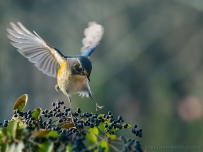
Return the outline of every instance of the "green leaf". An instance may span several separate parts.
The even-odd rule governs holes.
[[[31,116],[37,120],[40,118],[42,110],[41,108],[37,108],[33,110],[31,115],[33,115]]]
[[[97,142],[97,138],[94,134],[88,133],[86,135],[87,139],[93,143],[96,143]]]
[[[104,140],[101,140],[99,144],[99,146],[102,146],[100,147],[105,148],[104,152],[108,152],[109,149],[108,142]]]
[[[17,123],[17,128],[16,133],[16,137],[20,137],[23,136],[23,133],[26,126],[22,121],[18,122]]]
[[[105,126],[104,128],[105,124],[104,123],[100,123],[98,127],[102,132],[105,132]]]
[[[22,137],[24,132],[24,128],[19,128],[21,129],[17,129],[16,132],[16,137],[19,138],[17,137]]]
[[[40,130],[36,130],[33,134],[33,137],[44,137],[52,130],[41,129]]]
[[[13,120],[9,122],[7,129],[7,135],[12,138],[15,138],[16,136],[17,122],[16,120]]]
[[[51,130],[41,129],[39,130],[38,130],[33,133],[33,137],[56,137],[56,139],[59,135],[57,131]]]
[[[16,137],[22,137],[23,135],[24,130],[26,126],[22,121],[18,122],[17,123],[17,128],[16,133]]]
[[[45,137],[55,137],[55,138],[59,137],[59,135],[57,131],[51,130],[53,131],[50,131],[47,135],[46,133]]]
[[[8,144],[7,152],[11,151],[12,152],[15,150],[15,144],[13,142],[12,144]]]
[[[1,151],[3,152],[7,152],[8,150],[7,151],[8,147],[8,143],[2,143],[1,146]]]
[[[24,148],[24,144],[21,142],[17,143],[16,145],[16,143],[8,144],[9,143],[3,144],[1,151],[4,152],[22,152],[23,148]]]
[[[4,136],[8,136],[7,133],[7,128],[2,128],[2,132]]]
[[[15,150],[12,152],[22,152],[24,147],[24,144],[21,142],[16,145],[15,143]]]
[[[72,123],[68,122],[64,122],[58,126],[61,126],[61,128],[65,128],[66,129],[71,128],[76,126]]]
[[[69,144],[66,146],[66,151],[64,152],[71,152],[72,146],[73,145]]]
[[[17,123],[17,129],[21,129],[26,127],[26,125],[21,121]]]
[[[108,131],[106,134],[107,138],[108,136],[111,140],[115,140],[116,139],[116,135],[111,135]]]
[[[14,105],[13,110],[17,110],[17,109],[21,112],[23,112],[26,105],[27,104],[28,96],[29,95],[25,94],[21,96],[16,100],[16,101]]]
[[[95,128],[90,128],[88,133],[86,135],[87,139],[93,143],[96,143],[97,141],[97,136],[99,133],[98,129],[96,128],[98,127],[93,127]]]
[[[97,127],[92,127],[94,128],[90,128],[88,131],[96,135],[100,134],[99,133],[99,131]]]
[[[52,152],[53,150],[53,146],[54,148],[53,142],[47,141],[39,145],[39,152]]]
[[[0,141],[4,135],[3,131],[2,133],[3,128],[0,132]]]

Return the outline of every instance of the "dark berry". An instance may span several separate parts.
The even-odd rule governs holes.
[[[79,108],[77,108],[77,112],[80,113],[81,113],[81,109]]]
[[[118,116],[118,120],[122,120],[122,116]]]
[[[137,125],[135,123],[134,128],[137,128]]]
[[[126,124],[125,123],[124,128],[127,128],[128,126],[128,124]]]
[[[8,125],[9,124],[5,123],[4,122],[3,127],[7,127]]]
[[[68,112],[70,111],[70,108],[66,108],[65,111]]]
[[[62,123],[63,121],[63,119],[61,119],[60,118],[59,123]]]
[[[92,129],[94,126],[94,124],[91,123],[90,126]]]
[[[108,115],[111,115],[112,114],[110,110],[108,113]]]

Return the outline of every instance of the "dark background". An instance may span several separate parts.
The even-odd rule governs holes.
[[[29,96],[29,101],[26,110],[41,107],[47,109],[51,107],[51,103],[59,99],[67,102],[66,97],[61,92],[57,93],[54,88],[56,80],[45,75],[36,68],[17,52],[15,48],[10,45],[7,36],[6,28],[10,27],[9,22],[15,22],[20,21],[24,26],[30,30],[35,30],[45,41],[61,50],[66,55],[79,54],[82,46],[81,40],[84,36],[83,31],[86,28],[89,21],[95,21],[104,26],[105,33],[100,45],[90,58],[93,64],[93,70],[91,76],[91,89],[95,98],[100,104],[106,107],[98,113],[112,111],[115,116],[122,115],[126,122],[139,124],[137,126],[143,129],[143,136],[140,140],[144,150],[148,146],[199,146],[203,150],[203,125],[202,110],[203,88],[203,0],[127,0],[123,1],[113,0],[77,0],[55,1],[45,0],[41,1],[27,0],[15,0],[11,1],[1,0],[0,3],[0,112],[1,110],[0,120],[11,119],[13,105],[17,98],[26,92]],[[95,103],[89,98],[83,98],[73,95],[72,100],[73,110],[80,106],[83,111],[90,111],[95,112]],[[129,134],[129,137],[139,139],[130,134],[130,129],[123,134]],[[200,150],[188,150],[191,151],[202,151]],[[173,150],[163,150],[167,152]]]

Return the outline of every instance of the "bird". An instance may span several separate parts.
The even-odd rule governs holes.
[[[55,87],[56,91],[61,91],[67,96],[71,110],[71,94],[78,94],[83,96],[90,97],[95,102],[96,106],[96,110],[104,108],[100,106],[93,97],[89,84],[90,80],[90,76],[92,69],[92,64],[89,58],[99,44],[103,36],[104,30],[103,26],[95,22],[89,22],[87,27],[84,31],[84,36],[85,36],[82,40],[83,45],[81,49],[81,54],[77,55],[71,55],[67,56],[63,55],[60,50],[50,45],[41,38],[35,31],[31,32],[26,28],[25,28],[21,22],[14,23],[10,21],[11,29],[7,27],[8,37],[11,41],[11,45],[15,47],[19,53],[29,60],[32,63],[41,71],[48,76],[56,78],[57,82]]]

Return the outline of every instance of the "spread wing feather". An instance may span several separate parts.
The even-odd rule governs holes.
[[[36,32],[32,33],[28,30],[19,22],[17,24],[11,23],[10,22],[12,29],[7,29],[8,33],[8,38],[12,41],[11,44],[18,49],[18,52],[28,59],[31,62],[41,71],[49,76],[56,77],[58,69],[60,64],[65,61],[64,56],[56,49],[48,45]]]

